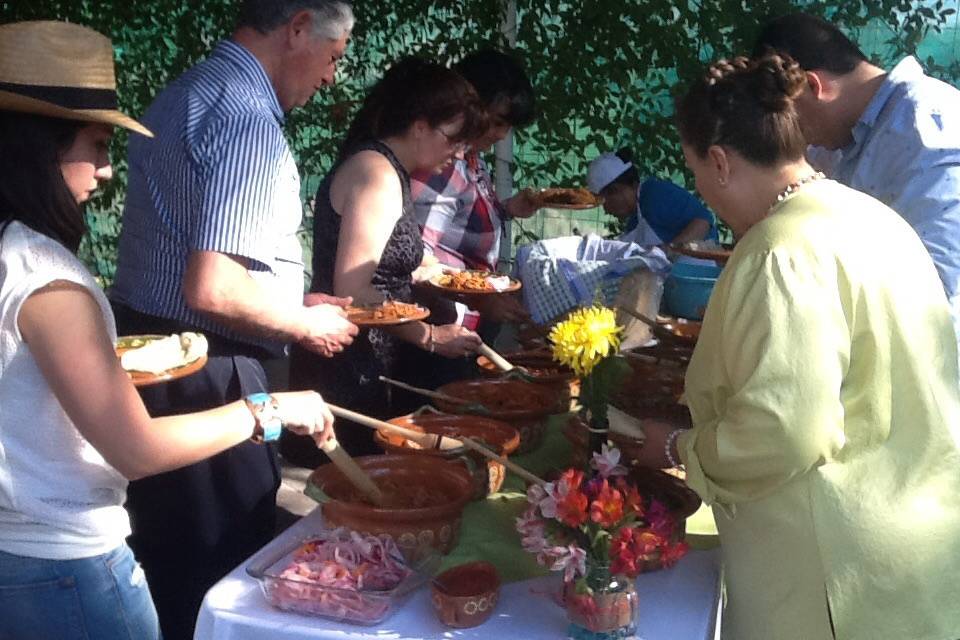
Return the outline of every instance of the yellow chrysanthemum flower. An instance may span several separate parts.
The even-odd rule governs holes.
[[[588,375],[600,361],[619,350],[622,327],[617,326],[614,311],[608,308],[599,306],[578,309],[570,314],[566,320],[558,323],[552,328],[549,337],[553,345],[553,356],[555,360],[572,368],[580,376]]]

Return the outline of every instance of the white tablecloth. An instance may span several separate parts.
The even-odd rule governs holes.
[[[194,640],[304,640],[309,639],[354,640],[475,639],[522,638],[526,640],[565,638],[566,620],[564,611],[552,601],[550,594],[559,588],[559,576],[554,575],[503,585],[497,611],[482,626],[461,630],[450,629],[438,621],[430,604],[429,587],[421,588],[381,624],[370,627],[358,626],[289,613],[272,608],[263,598],[258,583],[244,572],[251,558],[220,581],[206,595],[197,622]],[[715,636],[719,589],[719,549],[705,551],[692,551],[673,568],[639,576],[637,581],[640,603],[639,637],[645,640],[712,640]],[[294,539],[302,539],[322,528],[318,509],[294,525],[256,554],[254,558]]]

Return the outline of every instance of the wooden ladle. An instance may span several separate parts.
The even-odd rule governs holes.
[[[384,496],[373,480],[353,459],[339,444],[336,438],[331,438],[322,445],[322,450],[327,454],[331,461],[357,489],[361,491],[375,506],[384,506]]]
[[[328,403],[328,407],[335,416],[349,420],[368,427],[389,433],[394,433],[414,442],[425,448],[446,448],[450,446],[457,447],[462,446],[477,452],[487,458],[498,462],[529,483],[545,485],[546,481],[531,473],[517,464],[498,454],[479,443],[467,437],[454,438],[423,433],[402,427],[343,408]]]
[[[478,349],[478,353],[484,356],[497,367],[504,372],[508,372],[517,368],[491,347],[485,343],[482,343]]]
[[[422,395],[426,397],[461,406],[465,412],[481,414],[490,414],[489,409],[483,405],[443,393],[418,387],[396,380],[383,376],[379,376],[379,380],[385,383]]]

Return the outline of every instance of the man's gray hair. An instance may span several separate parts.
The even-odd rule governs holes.
[[[298,11],[309,10],[313,17],[314,35],[332,40],[338,40],[349,34],[353,28],[355,20],[351,4],[345,0],[243,0],[237,26],[253,28],[260,33],[265,34],[287,23]]]

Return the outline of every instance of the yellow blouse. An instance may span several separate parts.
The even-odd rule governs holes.
[[[797,191],[743,237],[715,287],[686,379],[686,394],[695,427],[678,441],[689,485],[713,506],[723,551],[727,603],[723,617],[723,637],[738,640],[818,640],[835,638],[942,640],[960,638],[960,401],[956,343],[943,290],[932,262],[914,231],[894,212],[871,197],[823,179]]]

